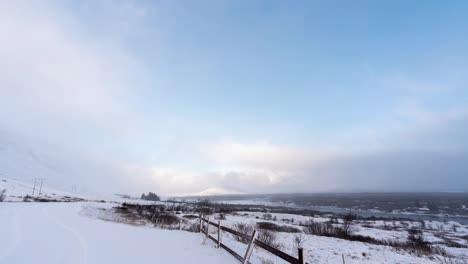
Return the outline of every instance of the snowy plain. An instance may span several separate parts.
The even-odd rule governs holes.
[[[35,263],[60,264],[95,264],[110,263],[117,264],[140,263],[206,263],[210,264],[225,263],[236,263],[235,259],[225,252],[216,249],[210,245],[203,245],[203,237],[196,233],[164,230],[147,227],[139,227],[95,219],[79,214],[85,204],[81,203],[12,203],[0,203],[0,263],[10,264]]]

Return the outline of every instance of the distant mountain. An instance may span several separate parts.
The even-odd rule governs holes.
[[[205,196],[222,195],[234,195],[243,194],[243,193],[236,191],[223,188],[211,187],[213,188],[209,188],[201,192],[193,194],[193,196]]]

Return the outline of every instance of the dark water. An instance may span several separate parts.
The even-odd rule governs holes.
[[[363,217],[404,218],[415,220],[438,221],[440,222],[451,221],[457,222],[464,225],[468,225],[468,212],[466,208],[468,205],[468,192],[459,193],[437,192],[363,192],[359,193],[318,193],[266,194],[244,195],[226,195],[214,197],[210,197],[210,201],[233,202],[243,204],[252,204],[289,207],[299,209],[313,210],[323,212],[328,212],[338,214],[346,214],[350,212]],[[400,211],[417,212],[419,208],[424,208],[434,214],[390,213],[394,211]],[[381,211],[373,211],[372,208],[377,209]],[[351,208],[361,208],[352,210]],[[436,215],[439,211],[441,215]]]
[[[425,215],[407,214],[390,213],[369,211],[359,211],[340,208],[316,207],[303,208],[305,209],[309,209],[318,211],[323,212],[329,212],[337,214],[346,214],[350,212],[359,216],[365,217],[369,217],[373,216],[377,217],[396,218],[406,218],[414,220],[439,221],[439,222],[450,221],[454,221],[464,225],[468,225],[468,217],[446,216]]]

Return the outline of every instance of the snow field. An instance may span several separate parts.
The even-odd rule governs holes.
[[[101,220],[79,215],[84,203],[0,203],[0,263],[16,264],[31,263],[65,264],[95,264],[110,263],[117,264],[140,263],[202,263],[215,264],[236,262],[228,253],[214,248],[211,244],[202,245],[203,238],[197,233],[163,230],[146,227],[138,227]],[[94,204],[99,207],[103,204]]]

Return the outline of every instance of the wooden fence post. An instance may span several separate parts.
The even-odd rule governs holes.
[[[182,229],[182,219],[180,219],[179,222],[179,231],[183,230]]]
[[[247,264],[248,263],[254,247],[254,243],[257,236],[258,235],[257,230],[254,230],[253,235],[252,233],[251,239],[249,243],[243,260],[243,264]]]
[[[202,233],[202,216],[200,213],[199,222],[199,232]]]
[[[345,261],[345,259],[344,254],[342,254],[342,260],[343,264],[347,263]]]
[[[210,219],[208,216],[206,226],[206,237],[210,236],[209,235],[209,227],[210,223],[209,225],[210,221]]]
[[[304,253],[303,248],[298,248],[298,264],[305,264]]]
[[[218,220],[218,235],[217,233],[218,237],[217,242],[217,247],[220,248],[221,240],[221,222],[222,221]]]

